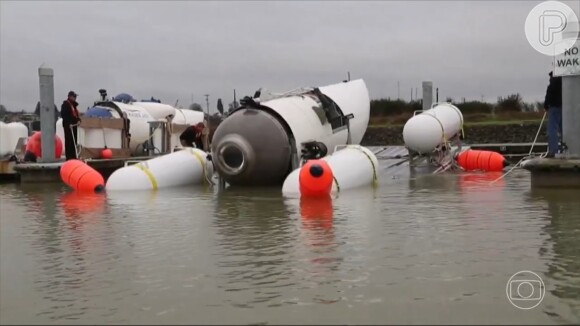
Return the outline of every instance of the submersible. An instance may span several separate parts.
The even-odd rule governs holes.
[[[325,154],[332,154],[337,145],[360,144],[369,122],[370,101],[367,87],[362,78],[322,87],[308,88],[268,97],[255,94],[253,98],[247,97],[241,101],[241,106],[233,111],[217,128],[214,134],[211,147],[212,156],[217,173],[230,185],[249,186],[258,186],[281,185],[288,174],[298,167],[300,158],[310,144],[316,143],[325,148]]]

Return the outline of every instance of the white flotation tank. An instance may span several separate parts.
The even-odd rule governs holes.
[[[166,119],[170,115],[176,116],[176,109],[172,106],[167,104],[152,102],[133,102],[129,105],[140,107],[146,110],[155,120]]]
[[[176,109],[175,112],[175,116],[173,120],[174,125],[175,124],[182,124],[193,125],[203,121],[205,116],[203,112],[191,110],[181,109]]]
[[[321,158],[327,162],[332,171],[335,180],[332,187],[331,193],[362,187],[369,187],[377,183],[379,163],[375,154],[370,150],[365,147],[358,145],[349,145],[338,148],[332,155]],[[284,196],[294,197],[300,194],[299,176],[300,167],[290,173],[287,177],[282,187],[282,192]]]
[[[0,157],[11,155],[15,152],[18,141],[21,138],[28,138],[28,127],[24,124],[20,122],[12,122],[7,124],[3,122],[0,125]]]
[[[193,148],[184,148],[184,149],[139,163],[121,168],[115,171],[108,179],[106,185],[106,191],[113,191],[157,189],[195,184],[202,184],[213,175],[213,168],[211,163],[207,161],[207,154],[201,150]]]
[[[10,154],[9,145],[10,141],[9,140],[8,132],[6,126],[6,124],[2,121],[0,121],[0,158],[2,158]]]
[[[430,109],[412,117],[406,123],[403,130],[403,137],[406,147],[413,151],[422,154],[430,153],[439,145],[447,141],[457,134],[461,132],[463,125],[463,117],[461,111],[456,107],[449,103],[440,103]]]

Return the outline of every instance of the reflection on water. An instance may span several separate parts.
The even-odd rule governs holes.
[[[295,235],[292,228],[292,220],[287,217],[292,213],[281,198],[277,189],[262,191],[251,190],[227,189],[216,198],[216,210],[213,221],[216,231],[217,257],[216,265],[221,281],[217,288],[224,290],[228,299],[224,302],[230,304],[235,307],[252,308],[254,304],[263,303],[275,303],[280,297],[279,288],[296,286],[290,280],[291,269],[287,268],[288,256],[292,251]]]
[[[546,274],[553,286],[547,290],[553,295],[569,305],[570,313],[580,317],[580,200],[577,192],[566,190],[531,189],[528,193],[528,201],[535,203],[539,203],[546,208],[548,214],[546,218],[548,222],[543,229],[549,236],[539,251],[539,254],[548,260],[548,269]],[[560,321],[566,322],[566,319],[559,315],[556,308],[549,305],[545,310]]]
[[[580,322],[580,191],[530,191],[528,173],[516,170],[504,179],[497,180],[501,173],[472,173],[432,175],[399,167],[383,170],[380,187],[344,192],[335,197],[283,199],[279,189],[229,189],[219,194],[206,187],[187,187],[168,190],[80,195],[60,186],[0,185],[0,323],[67,324],[81,323],[148,324],[283,324],[486,323],[551,324]],[[520,270],[533,270],[543,277],[548,291],[542,304],[529,312],[515,309],[506,298],[505,289],[509,277]]]

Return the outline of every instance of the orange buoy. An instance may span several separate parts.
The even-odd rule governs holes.
[[[105,183],[101,174],[80,160],[68,160],[60,167],[60,173],[62,181],[70,187],[79,192],[102,192],[105,188]]]
[[[111,150],[107,148],[101,150],[101,158],[106,159],[111,159],[113,154]]]
[[[28,139],[25,150],[34,154],[36,158],[42,157],[41,134],[42,133],[37,131],[32,135]],[[62,141],[58,135],[55,135],[55,158],[60,158],[62,154],[63,150],[63,145]]]
[[[509,162],[500,154],[496,152],[479,150],[467,150],[458,154],[456,158],[457,164],[467,171],[473,170],[494,171],[501,171],[505,167],[509,165]]]
[[[318,196],[329,195],[332,188],[333,180],[333,174],[331,169],[325,160],[308,160],[301,168],[299,175],[299,185],[301,196]]]

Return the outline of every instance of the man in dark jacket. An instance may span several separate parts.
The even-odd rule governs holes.
[[[195,147],[203,150],[202,134],[203,128],[203,123],[197,123],[199,124],[190,126],[180,135],[180,139],[182,146],[187,147]]]
[[[544,108],[548,113],[548,122],[547,126],[548,140],[548,152],[546,157],[553,158],[558,151],[559,147],[558,143],[562,134],[562,77],[553,77],[553,72],[549,72],[550,80],[547,89],[544,104]]]
[[[63,101],[61,108],[61,115],[64,132],[65,140],[65,150],[66,160],[77,159],[77,155],[76,151],[77,145],[77,127],[81,121],[78,109],[77,110],[78,103],[76,102],[77,94],[73,91],[69,91],[67,100]]]

